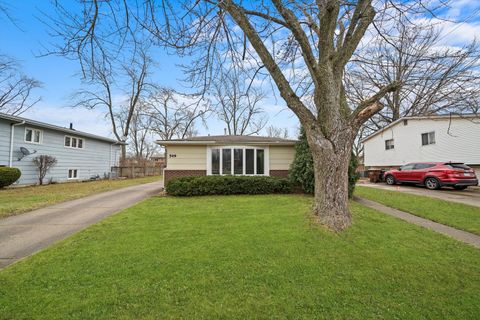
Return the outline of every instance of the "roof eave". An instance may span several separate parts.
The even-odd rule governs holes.
[[[158,140],[154,143],[164,146],[173,145],[263,145],[267,146],[272,145],[284,145],[286,146],[295,145],[296,142],[292,141],[286,141],[284,142],[280,141],[274,142],[270,142],[238,141],[239,142],[231,141],[176,141],[162,140]]]

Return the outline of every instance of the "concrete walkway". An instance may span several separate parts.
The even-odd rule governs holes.
[[[448,226],[423,218],[389,207],[373,201],[358,197],[354,197],[355,201],[363,205],[381,212],[394,217],[399,218],[406,221],[432,230],[437,232],[451,237],[455,239],[466,243],[474,246],[480,249],[480,236]]]
[[[32,254],[59,240],[63,239],[101,220],[159,192],[163,186],[161,181],[119,189],[102,193],[62,203],[15,216],[0,219],[0,269],[16,261]]]

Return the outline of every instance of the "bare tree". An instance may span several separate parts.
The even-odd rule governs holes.
[[[477,69],[480,65],[480,49],[476,42],[460,48],[450,47],[441,44],[442,36],[439,27],[419,22],[415,25],[407,23],[408,18],[403,12],[397,12],[392,18],[391,34],[377,35],[363,50],[359,50],[354,58],[359,62],[352,67],[346,78],[346,87],[348,96],[354,104],[365,99],[374,91],[379,89],[387,82],[397,81],[399,85],[391,92],[385,95],[381,101],[385,107],[365,124],[365,133],[370,133],[404,116],[410,116],[429,115],[443,113],[474,113],[478,112],[480,98],[480,73]]]
[[[179,93],[172,89],[164,88],[159,88],[143,101],[144,107],[144,111],[150,118],[152,122],[151,126],[152,130],[163,140],[168,140],[174,138],[182,138],[190,137],[196,134],[195,124],[198,120],[203,121],[210,110],[207,103],[196,96]]]
[[[128,136],[129,145],[128,146],[128,152],[137,160],[146,160],[156,152],[157,146],[154,142],[152,129],[153,123],[153,118],[147,113],[143,104],[140,104],[139,107],[135,108],[133,115],[130,122],[130,128]],[[125,108],[116,114],[117,122],[120,124],[125,124],[128,116],[128,108]]]
[[[74,94],[75,103],[73,107],[83,107],[91,109],[102,108],[105,112],[111,124],[113,133],[118,141],[126,142],[130,133],[130,128],[136,109],[139,108],[141,99],[149,93],[153,85],[148,81],[150,69],[152,61],[145,50],[133,51],[133,57],[120,65],[120,70],[116,72],[102,64],[98,64],[90,69],[92,77],[84,80],[87,89],[80,90]],[[116,90],[126,97],[123,101],[117,102],[115,94]],[[126,158],[126,146],[122,144],[122,159]],[[116,80],[122,76],[126,78],[125,83],[120,83]]]
[[[286,128],[277,127],[273,125],[271,125],[266,128],[266,130],[267,136],[271,137],[287,139],[289,138],[288,129]]]
[[[147,0],[129,7],[127,2],[92,0],[83,15],[77,15],[81,28],[71,25],[76,32],[74,37],[64,34],[65,43],[76,49],[80,61],[88,61],[91,57],[82,54],[82,45],[97,42],[111,25],[103,25],[98,16],[99,8],[113,8],[112,2],[125,5],[115,14],[127,17],[136,16],[144,28],[148,29],[158,42],[176,50],[178,54],[190,56],[187,79],[195,86],[202,87],[205,93],[223,66],[233,61],[257,68],[257,77],[269,77],[290,110],[294,112],[305,129],[308,142],[313,156],[315,173],[315,199],[314,210],[319,222],[339,232],[352,223],[348,207],[348,166],[354,141],[362,125],[384,107],[380,101],[386,94],[395,90],[402,83],[394,80],[383,83],[367,97],[353,106],[348,104],[344,82],[345,72],[350,72],[351,59],[367,32],[386,35],[393,12],[402,11],[409,14],[408,24],[420,17],[425,21],[434,17],[436,9],[443,9],[448,1],[378,0],[341,1],[335,0],[303,1],[283,1],[279,0],[251,2],[243,2],[231,0],[167,1]],[[121,24],[111,33],[129,35]]]
[[[56,165],[57,161],[55,157],[47,155],[41,155],[34,158],[33,161],[38,170],[38,173],[39,185],[43,185],[44,179],[50,168],[51,168]]]
[[[260,103],[266,97],[261,88],[255,87],[251,85],[251,80],[248,76],[248,71],[242,70],[236,67],[230,66],[230,70],[222,70],[217,78],[213,80],[212,90],[212,98],[215,112],[220,120],[225,124],[229,135],[249,135],[258,134],[265,126],[267,122],[266,117]]]
[[[4,55],[0,55],[0,112],[8,113],[12,115],[19,115],[33,106],[40,101],[40,97],[33,97],[31,92],[42,86],[40,82],[23,74],[20,69],[17,62],[11,57]]]

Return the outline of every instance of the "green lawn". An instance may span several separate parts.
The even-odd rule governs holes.
[[[161,180],[163,177],[156,176],[154,177],[148,177],[132,179],[94,181],[90,182],[79,182],[56,184],[41,186],[20,187],[14,188],[0,189],[0,218],[21,213],[65,201],[80,198],[88,195],[120,188],[130,186]]]
[[[442,200],[424,196],[419,196],[400,192],[384,190],[361,186],[357,186],[355,190],[355,195],[384,204],[385,205],[394,208],[444,224],[480,235],[480,208],[472,206]]]
[[[99,319],[272,319],[421,319],[477,319],[480,312],[480,250],[427,230],[352,203],[354,225],[341,234],[335,234],[315,224],[308,213],[311,205],[311,197],[296,195],[270,195],[266,196],[233,196],[190,198],[152,198],[105,220],[42,252],[0,271],[0,318],[7,319]]]

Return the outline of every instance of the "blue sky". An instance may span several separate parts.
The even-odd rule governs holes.
[[[43,98],[40,102],[23,116],[59,125],[66,126],[72,121],[76,129],[107,136],[111,136],[111,129],[102,112],[98,110],[74,109],[70,108],[71,102],[70,97],[73,92],[80,88],[79,66],[78,62],[57,56],[38,57],[52,41],[48,33],[48,27],[41,22],[42,12],[54,14],[50,1],[21,0],[23,1],[10,1],[9,7],[11,16],[15,19],[16,25],[5,19],[0,20],[0,40],[1,46],[0,53],[9,55],[17,59],[20,63],[24,72],[28,75],[35,78],[43,83],[43,87],[36,92]],[[478,11],[480,4],[478,0],[457,0],[449,11],[449,16],[453,16],[463,23],[445,23],[443,45],[460,46],[480,36],[480,22]],[[160,49],[156,49],[154,58],[159,65],[154,72],[154,80],[162,85],[167,86],[183,91],[184,87],[181,81],[182,75],[176,64],[181,62],[180,58],[168,54]],[[264,102],[264,108],[267,113],[270,124],[280,127],[285,127],[289,129],[290,137],[295,135],[298,122],[293,114],[285,106],[282,100],[271,97]],[[224,126],[213,115],[208,121],[208,129],[198,125],[200,134],[222,134]],[[469,18],[465,23],[462,18]],[[76,3],[71,0],[72,6]]]
[[[39,103],[22,115],[26,117],[62,126],[68,126],[70,122],[74,123],[75,129],[112,137],[110,125],[101,110],[90,110],[68,107],[72,104],[71,95],[81,87],[78,62],[54,55],[40,57],[51,45],[53,40],[48,33],[48,28],[41,20],[44,14],[54,14],[50,1],[21,0],[9,3],[9,13],[15,20],[15,25],[6,19],[0,20],[1,31],[0,35],[1,53],[11,56],[18,60],[24,73],[42,82],[44,87],[35,92],[43,98]],[[186,91],[185,84],[181,80],[183,76],[177,64],[183,62],[179,57],[169,54],[160,49],[155,49],[154,56],[158,66],[154,71],[154,82],[182,91]],[[264,106],[269,118],[269,124],[289,128],[290,135],[295,135],[298,122],[291,112],[285,108],[283,102],[271,98],[265,101]],[[196,126],[200,134],[223,134],[224,125],[212,115],[207,122],[208,129],[199,124]]]

